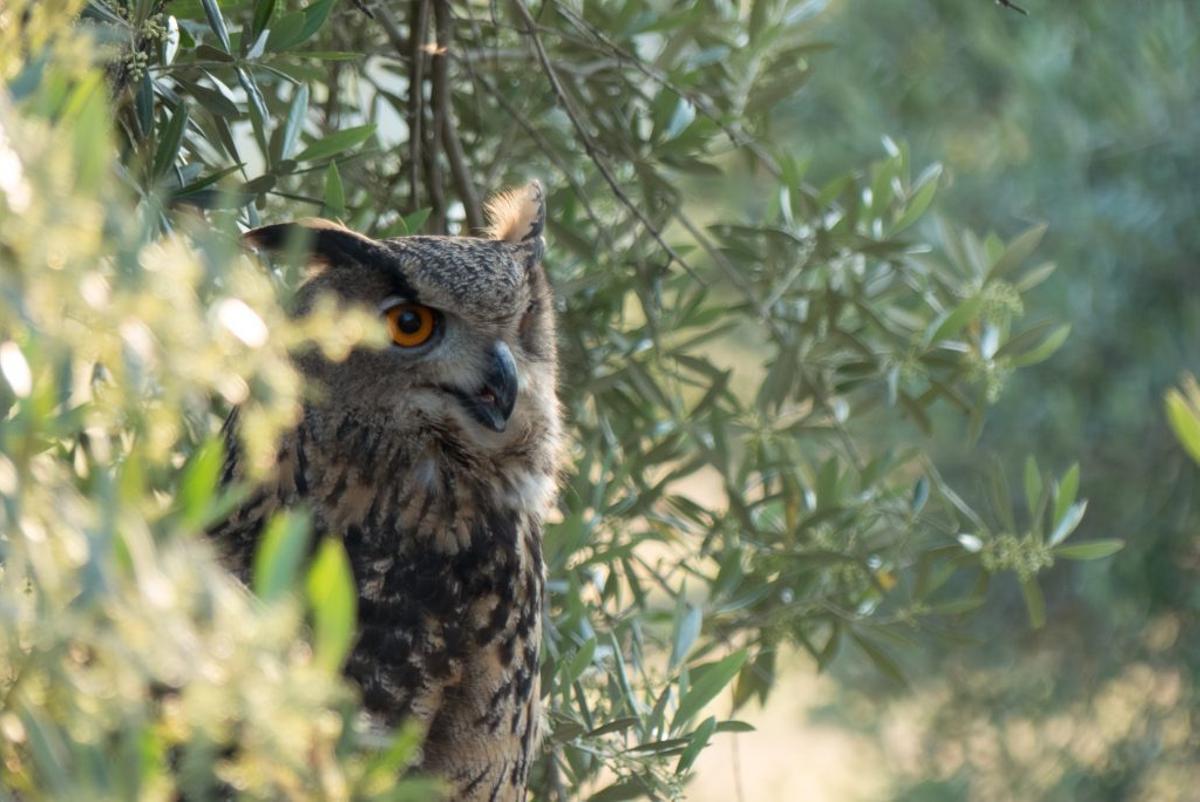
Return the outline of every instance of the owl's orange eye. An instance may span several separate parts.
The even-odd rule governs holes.
[[[394,343],[404,348],[412,348],[427,344],[436,331],[438,319],[436,311],[428,307],[416,304],[402,303],[391,307],[385,311],[389,332]]]

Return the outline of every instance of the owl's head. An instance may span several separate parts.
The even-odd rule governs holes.
[[[249,243],[268,252],[302,248],[315,269],[298,293],[296,314],[304,314],[321,294],[333,293],[339,301],[372,310],[392,341],[386,349],[357,349],[343,362],[331,362],[312,352],[297,357],[301,368],[325,396],[322,406],[333,407],[390,429],[444,432],[468,437],[472,443],[495,449],[508,448],[542,434],[547,426],[556,427],[556,356],[552,291],[542,266],[545,209],[543,188],[536,181],[522,189],[498,196],[489,203],[491,227],[487,238],[415,236],[376,240],[322,219],[265,226],[246,233]]]

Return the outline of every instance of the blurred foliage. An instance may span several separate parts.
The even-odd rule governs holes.
[[[715,716],[711,703],[732,688],[732,709],[770,694],[778,649],[799,643],[825,668],[847,643],[895,685],[907,681],[900,660],[984,603],[992,575],[1012,575],[1035,626],[1045,618],[1040,576],[1057,561],[1110,555],[1114,541],[1064,542],[1084,517],[1077,467],[1055,476],[1026,459],[1020,504],[999,469],[988,471],[988,511],[957,494],[931,459],[929,438],[957,415],[975,437],[1013,370],[1046,361],[1068,338],[1065,325],[1022,323],[1025,297],[1051,270],[1025,266],[1044,231],[1037,225],[1005,239],[945,227],[934,249],[920,227],[944,180],[939,166],[917,170],[907,147],[886,139],[884,152],[817,180],[772,118],[811,74],[816,4],[802,0],[690,4],[566,2],[364,4],[129,0],[8,4],[0,13],[0,256],[0,465],[3,638],[0,650],[0,732],[4,783],[27,799],[208,798],[219,783],[256,799],[400,799],[429,793],[426,785],[392,781],[412,756],[412,735],[368,733],[336,673],[353,625],[351,579],[337,539],[326,540],[304,567],[310,537],[302,517],[281,517],[263,537],[251,600],[214,565],[197,533],[232,508],[246,488],[216,490],[220,417],[237,404],[257,466],[269,468],[273,439],[295,420],[304,395],[286,353],[313,340],[333,356],[375,342],[373,321],[323,307],[301,321],[281,312],[297,276],[250,265],[235,246],[239,226],[320,213],[377,235],[477,229],[482,194],[537,174],[549,185],[551,270],[562,301],[563,395],[573,428],[573,451],[557,522],[545,534],[551,599],[542,670],[550,731],[531,785],[535,799],[676,799],[708,739],[747,725]],[[750,181],[753,202],[734,202]]]
[[[1195,398],[1188,382],[1172,391],[1182,369],[1196,373],[1200,315],[1195,256],[1200,244],[1194,222],[1200,166],[1194,145],[1200,132],[1200,17],[1195,3],[1171,0],[1142,5],[1024,3],[1031,16],[997,15],[987,4],[937,0],[895,4],[831,1],[817,37],[834,44],[839,71],[822,70],[819,59],[807,90],[773,117],[777,137],[802,135],[833,176],[874,149],[880,129],[911,142],[915,158],[945,158],[948,175],[940,210],[952,224],[1020,231],[1033,219],[1049,224],[1040,254],[1061,267],[1026,303],[1033,319],[1046,315],[1071,326],[1071,337],[1053,361],[1016,375],[1004,399],[993,408],[980,441],[1016,477],[1022,455],[1035,449],[1042,461],[1059,466],[1081,459],[1080,494],[1092,500],[1080,539],[1128,538],[1126,551],[1111,561],[1050,574],[1046,629],[1032,637],[1014,622],[1018,593],[997,592],[967,631],[985,646],[956,655],[932,649],[925,664],[946,670],[924,689],[947,706],[929,715],[1001,735],[1015,721],[1072,719],[1072,726],[1108,728],[1106,694],[1132,677],[1179,680],[1171,723],[1164,723],[1151,705],[1128,722],[1129,732],[1084,760],[1060,739],[1039,740],[1033,752],[996,753],[992,761],[947,762],[959,736],[934,726],[926,730],[927,761],[898,774],[898,799],[1194,800],[1200,754],[1200,636],[1198,471],[1184,450],[1193,446]],[[952,427],[933,452],[947,474],[979,461],[979,454],[955,441]],[[981,671],[1008,690],[991,689],[974,678]],[[987,498],[986,487],[964,489],[971,501]],[[1037,706],[1037,716],[1009,711]]]

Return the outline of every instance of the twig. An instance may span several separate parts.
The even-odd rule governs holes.
[[[421,132],[424,141],[423,152],[426,186],[430,201],[431,210],[427,226],[428,230],[442,234],[447,233],[447,208],[443,183],[443,173],[440,156],[440,132],[444,128],[447,102],[445,95],[438,95],[434,83],[434,79],[431,75],[431,89],[430,93],[431,121]],[[439,43],[435,42],[422,48],[429,56],[432,67],[431,74],[436,75],[438,61],[444,64],[444,57],[439,58],[437,52],[440,48]],[[435,6],[447,0],[434,0]]]
[[[514,0],[513,4],[526,26],[525,35],[529,37],[534,46],[540,65],[550,84],[552,89],[577,133],[587,154],[602,176],[619,202],[631,212],[651,235],[672,261],[676,262],[693,277],[699,280],[699,276],[663,237],[661,233],[640,208],[629,199],[604,161],[586,128],[582,123],[549,58],[537,30],[537,26],[522,0]]]
[[[733,733],[731,746],[732,766],[732,772],[734,784],[735,796],[737,802],[745,802],[739,747],[738,733]]]
[[[1015,4],[1009,0],[996,0],[997,5],[1013,10],[1023,15],[1028,16],[1027,10],[1022,7]]]
[[[400,59],[405,59],[410,47],[399,27],[398,23],[385,4],[381,4],[371,10],[373,17],[381,26]]]
[[[693,105],[699,112],[720,127],[735,147],[745,147],[752,152],[775,177],[782,177],[782,171],[777,161],[756,139],[738,126],[733,126],[726,122],[707,96],[694,94],[676,84],[664,73],[623,48],[562,3],[556,2],[554,7],[572,24],[595,38],[616,58],[618,67],[622,63],[628,63],[643,75],[669,90]]]
[[[448,0],[436,0],[434,8],[437,49],[433,55],[432,98],[435,121],[435,133],[439,137],[451,171],[459,197],[463,203],[468,233],[480,231],[485,225],[480,200],[466,162],[466,158],[458,132],[448,86],[448,73],[449,49],[453,40],[451,15]]]
[[[524,114],[512,105],[497,86],[476,71],[470,57],[458,56],[475,84],[485,90],[484,95],[494,100],[513,122],[518,125],[543,154],[559,171],[575,195],[582,209],[610,250],[615,247],[608,228],[602,223],[589,201],[587,192],[575,177],[569,166],[561,159],[552,146],[536,128],[529,123]]]
[[[408,170],[411,212],[420,207],[419,183],[423,140],[422,131],[424,80],[424,44],[428,27],[429,7],[429,0],[413,0],[409,47],[411,62],[410,66],[408,122],[409,128],[409,159]]]
[[[757,297],[753,287],[746,279],[713,244],[708,238],[682,211],[677,209],[674,217],[689,233],[735,286],[739,289],[761,318],[774,330],[778,337],[782,338],[782,333],[770,312]]]

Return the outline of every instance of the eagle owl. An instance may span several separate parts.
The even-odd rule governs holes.
[[[235,570],[246,578],[262,525],[278,508],[307,507],[318,533],[342,537],[358,590],[359,632],[345,669],[372,715],[391,725],[413,718],[427,728],[421,768],[445,779],[455,802],[523,800],[538,729],[538,660],[544,585],[541,540],[542,522],[555,497],[561,436],[552,291],[542,265],[545,211],[542,187],[537,182],[489,203],[492,228],[487,238],[418,236],[376,240],[323,220],[265,226],[245,235],[260,250],[281,250],[305,239],[316,271],[298,291],[296,313],[303,314],[324,292],[377,311],[393,342],[387,349],[356,349],[342,362],[330,362],[315,351],[297,355],[296,363],[318,393],[280,447],[273,478],[213,533]],[[229,452],[223,479],[239,476],[235,411],[226,427]]]

